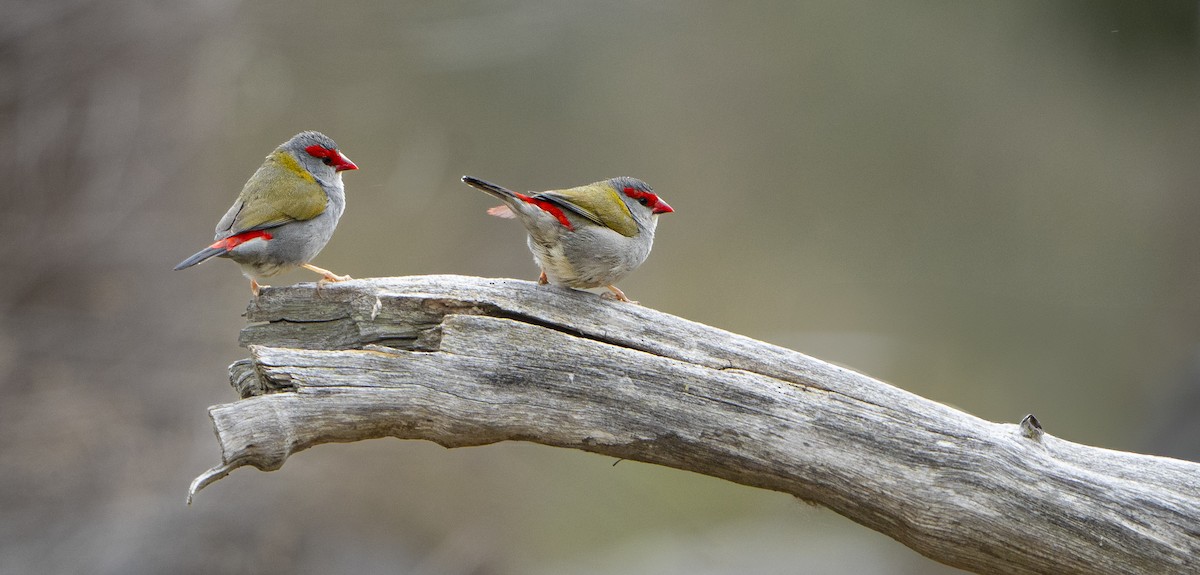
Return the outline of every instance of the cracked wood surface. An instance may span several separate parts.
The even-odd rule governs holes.
[[[515,280],[449,276],[415,276],[269,289],[250,305],[241,340],[252,356],[230,366],[231,382],[244,399],[209,408],[222,451],[222,463],[195,479],[188,496],[244,464],[268,471],[278,469],[290,455],[317,444],[387,437],[429,440],[450,448],[517,440],[578,449],[696,472],[755,487],[781,491],[827,507],[863,525],[886,534],[934,560],[980,573],[1200,573],[1200,464],[1078,445],[1043,432],[1033,417],[1019,425],[993,423],[802,354],[639,306],[606,300],[592,294]]]

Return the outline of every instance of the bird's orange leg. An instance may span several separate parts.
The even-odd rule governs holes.
[[[338,275],[328,270],[305,263],[300,266],[323,276],[321,283],[326,282],[335,282],[346,281],[354,279],[347,275]]]
[[[260,285],[255,279],[250,279],[253,296],[257,298],[260,294],[261,288],[266,287],[270,287],[268,286]]]
[[[638,304],[639,302],[630,299],[618,288],[614,285],[608,285],[605,287],[613,293],[609,294],[603,294],[606,296],[610,296],[615,299],[619,301],[635,304]]]
[[[548,279],[546,273],[542,270],[539,278],[537,282],[540,285],[544,285],[548,284]]]

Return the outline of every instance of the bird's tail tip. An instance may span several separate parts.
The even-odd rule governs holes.
[[[225,248],[211,246],[198,252],[176,265],[173,269],[176,271],[188,268],[203,262],[213,257],[227,253]]]
[[[514,198],[517,194],[511,190],[505,188],[491,183],[475,177],[464,175],[461,179],[463,182],[477,189],[501,198]]]

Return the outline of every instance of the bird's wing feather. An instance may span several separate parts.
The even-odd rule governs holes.
[[[589,220],[598,225],[606,225],[600,216],[582,205],[576,203],[559,192],[551,191],[537,193],[532,196],[534,199],[543,200],[550,202],[577,215]]]
[[[551,202],[597,224],[611,229],[627,237],[632,237],[638,234],[637,224],[628,209],[611,187],[593,184],[565,190],[542,192],[533,197]]]
[[[327,206],[328,196],[312,175],[301,167],[289,153],[278,151],[270,155],[265,163],[255,173],[246,184],[238,201],[242,207],[237,210],[232,209],[226,215],[230,220],[226,229],[231,235],[246,231],[271,228],[295,221],[309,220],[323,213]]]

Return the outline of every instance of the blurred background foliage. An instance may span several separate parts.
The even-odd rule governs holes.
[[[457,182],[466,173],[520,189],[566,187],[617,175],[643,177],[678,210],[663,218],[651,260],[621,287],[643,304],[835,361],[991,420],[1013,422],[1034,411],[1053,435],[1098,446],[1200,459],[1200,229],[1200,58],[1195,1],[639,2],[568,3],[539,0],[440,2],[11,1],[0,4],[0,223],[0,398],[0,573],[414,573],[421,574],[680,573],[954,573],[865,528],[789,497],[641,464],[521,443],[455,450],[391,440],[314,448],[271,475],[240,470],[183,507],[186,485],[218,458],[205,407],[233,400],[224,366],[246,354],[236,342],[249,292],[235,265],[223,261],[176,274],[170,267],[209,241],[213,225],[266,153],[300,129],[324,130],[362,169],[347,175],[348,211],[318,265],[358,277],[438,273],[535,278],[519,226],[483,215],[489,199]],[[313,280],[297,272],[275,283]]]

